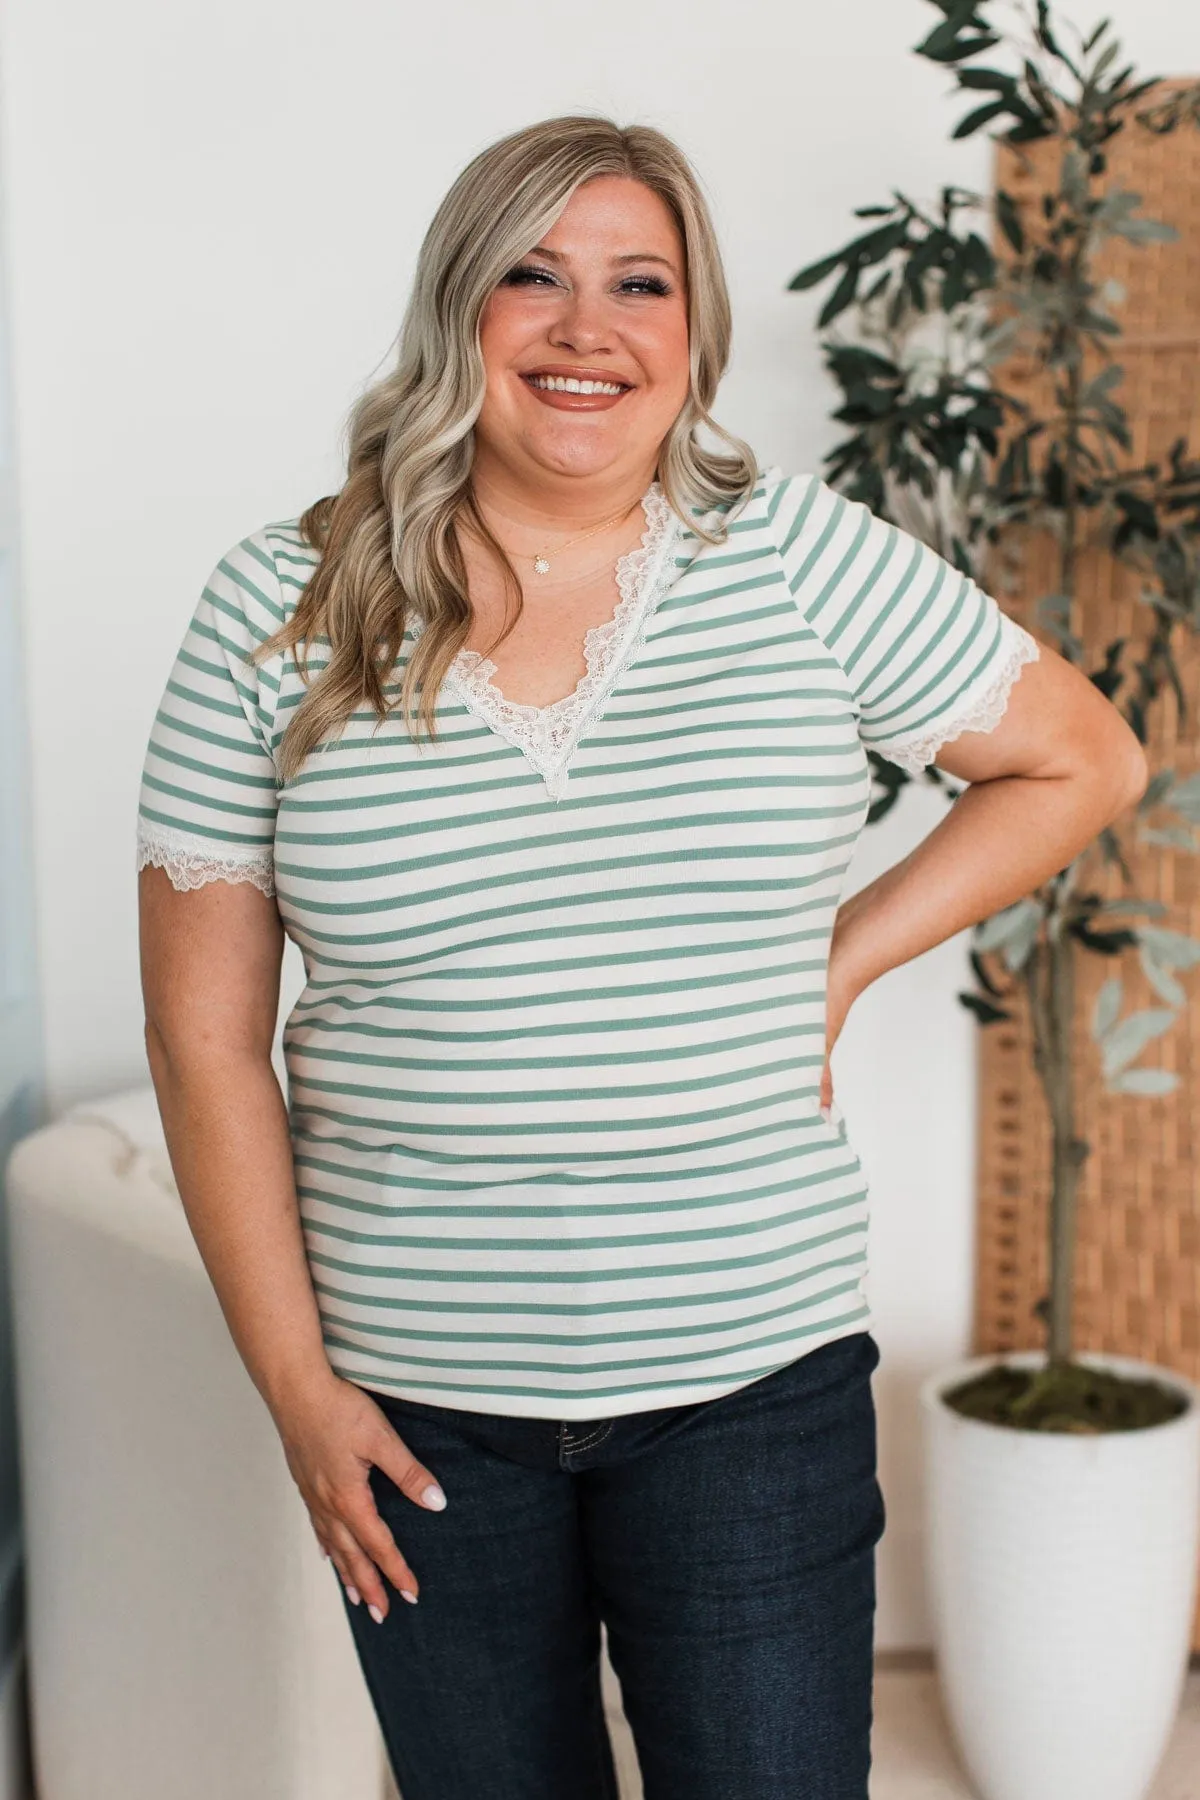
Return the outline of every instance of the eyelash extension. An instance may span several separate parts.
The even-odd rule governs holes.
[[[551,272],[535,265],[518,264],[503,277],[503,283],[507,285],[520,285],[531,284],[539,277],[546,277],[553,280]],[[645,284],[641,291],[663,296],[669,294],[672,290],[668,284],[659,277],[650,275],[632,275],[623,279],[622,287],[632,282]]]

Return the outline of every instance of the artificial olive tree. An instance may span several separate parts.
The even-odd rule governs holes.
[[[843,399],[834,416],[848,431],[825,459],[830,483],[920,538],[974,579],[1016,557],[1029,531],[1049,531],[1055,545],[1055,589],[1036,598],[1032,618],[1122,711],[1144,745],[1153,708],[1171,704],[1185,720],[1189,704],[1175,654],[1180,637],[1200,631],[1200,466],[1180,439],[1162,460],[1135,466],[1121,390],[1119,288],[1098,275],[1099,253],[1114,235],[1140,245],[1176,237],[1109,175],[1108,147],[1121,132],[1193,130],[1200,122],[1200,86],[1152,98],[1157,80],[1137,78],[1107,20],[1085,36],[1053,18],[1045,0],[1001,28],[986,0],[930,0],[941,16],[915,53],[945,67],[972,105],[951,134],[962,139],[987,127],[1006,146],[1054,142],[1020,195],[946,188],[931,209],[894,190],[890,203],[855,210],[870,225],[841,249],[798,272],[791,290],[832,283],[818,319],[826,366]],[[1078,1182],[1091,1146],[1079,1133],[1072,1047],[1079,957],[1104,956],[1114,968],[1099,990],[1090,1022],[1104,1084],[1116,1094],[1165,1095],[1179,1078],[1135,1059],[1173,1026],[1189,1000],[1178,974],[1200,960],[1200,941],[1167,926],[1161,902],[1097,892],[1097,871],[1115,866],[1130,885],[1125,837],[1193,854],[1200,850],[1200,777],[1158,768],[1127,824],[1113,825],[1037,890],[975,927],[970,958],[978,989],[958,995],[982,1026],[1010,1017],[1003,1000],[1016,984],[1027,994],[1034,1059],[1051,1126],[1049,1292],[1037,1308],[1048,1329],[1045,1370],[975,1396],[986,1415],[1055,1430],[1135,1424],[1119,1387],[1072,1363],[1072,1309]],[[1097,548],[1138,569],[1147,630],[1137,641],[1087,642],[1077,606],[1081,555]],[[875,784],[869,819],[881,819],[913,777],[869,752]],[[1124,1014],[1120,958],[1133,951],[1161,1005]],[[1032,384],[1005,386],[1007,368],[1042,377]],[[934,767],[918,778],[958,794]]]

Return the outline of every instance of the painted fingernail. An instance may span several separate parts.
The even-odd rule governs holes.
[[[346,1583],[346,1591],[352,1604],[357,1605],[361,1602],[361,1596],[358,1590],[352,1585]]]
[[[368,1606],[368,1611],[373,1620],[378,1624],[382,1624],[384,1615],[376,1605],[372,1604]]]
[[[435,1510],[440,1510],[446,1507],[446,1497],[439,1485],[431,1484],[423,1490],[422,1501],[428,1507]]]
[[[411,1604],[418,1604],[418,1598],[416,1594],[410,1590],[406,1589],[399,1590],[404,1599]]]

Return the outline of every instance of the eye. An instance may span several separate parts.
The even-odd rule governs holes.
[[[520,262],[502,276],[500,286],[557,285],[557,279],[553,272],[541,266]],[[632,275],[622,279],[618,291],[640,295],[666,296],[673,291],[670,285],[660,277],[652,275]]]
[[[531,264],[518,264],[503,276],[501,285],[536,285],[545,282],[553,283],[554,277],[549,270]]]

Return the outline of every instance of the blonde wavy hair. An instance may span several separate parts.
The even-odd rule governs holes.
[[[322,555],[290,618],[252,653],[255,663],[303,642],[299,665],[307,690],[281,740],[277,762],[286,782],[323,738],[339,733],[359,705],[368,702],[381,723],[390,709],[385,691],[412,611],[423,624],[399,690],[402,717],[415,738],[418,720],[434,738],[436,692],[469,632],[472,614],[455,523],[460,514],[493,549],[516,607],[506,636],[522,609],[519,577],[475,506],[470,483],[475,423],[483,402],[486,378],[478,330],[483,307],[496,285],[558,219],[578,185],[598,176],[631,176],[656,193],[673,213],[685,250],[690,362],[690,393],[661,445],[656,474],[668,503],[703,541],[722,543],[732,514],[749,498],[759,471],[751,447],[716,424],[709,412],[732,345],[730,302],[713,224],[696,176],[682,151],[660,131],[644,125],[621,126],[602,116],[570,115],[541,121],[492,143],[467,165],[442,200],[422,242],[393,370],[366,390],[349,415],[347,479],[338,493],[315,501],[299,518],[301,534]],[[314,684],[307,669],[308,645],[321,634],[329,640],[330,657]],[[703,424],[728,448],[707,449],[696,438]],[[722,512],[711,528],[687,509]]]

